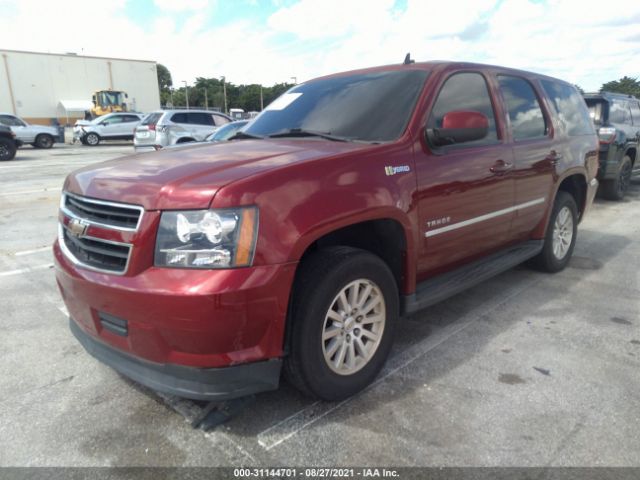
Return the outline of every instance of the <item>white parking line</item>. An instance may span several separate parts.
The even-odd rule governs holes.
[[[23,256],[46,251],[50,251],[52,247],[49,245],[47,246],[34,249],[17,252],[13,255],[16,256]]]
[[[365,392],[420,358],[472,324],[522,292],[530,290],[533,285],[541,280],[539,276],[516,283],[516,286],[486,305],[470,312],[454,323],[435,332],[427,338],[400,354],[390,359],[378,378],[368,386]],[[275,424],[257,435],[258,444],[268,451],[279,445],[355,398],[359,397],[363,393],[334,404],[316,402]]]
[[[0,277],[17,275],[25,273],[29,273],[36,270],[48,269],[53,267],[52,263],[45,264],[36,266],[13,270],[8,271],[0,272]]]

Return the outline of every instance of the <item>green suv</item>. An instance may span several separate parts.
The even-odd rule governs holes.
[[[638,170],[638,146],[640,142],[640,101],[633,96],[607,92],[601,92],[594,94],[585,94],[584,96],[592,118],[598,131],[600,143],[598,180],[600,181],[601,195],[610,200],[622,200],[629,186],[634,170]]]

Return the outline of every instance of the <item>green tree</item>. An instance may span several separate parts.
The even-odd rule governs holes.
[[[640,97],[640,82],[637,78],[633,78],[625,76],[618,80],[608,82],[602,85],[600,91],[606,91],[632,95],[636,97]]]
[[[171,74],[167,68],[163,65],[158,63],[157,66],[157,76],[160,93],[160,100],[162,105],[165,105],[170,102],[171,98],[171,94],[170,90],[173,84]],[[175,98],[174,101],[175,104]]]
[[[586,92],[579,86],[581,85],[575,84],[574,85],[580,94],[582,95]]]

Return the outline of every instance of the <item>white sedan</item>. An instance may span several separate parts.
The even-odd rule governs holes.
[[[65,140],[59,138],[59,133],[57,128],[53,127],[38,125],[33,125],[29,124],[17,116],[7,113],[0,113],[0,124],[11,128],[16,137],[16,139],[23,143],[32,145],[38,148],[51,148],[55,142],[62,142]]]
[[[77,140],[86,145],[95,146],[99,144],[101,140],[132,140],[134,135],[134,130],[143,117],[143,114],[128,112],[118,112],[101,116],[91,121],[79,120],[74,124],[74,141]]]

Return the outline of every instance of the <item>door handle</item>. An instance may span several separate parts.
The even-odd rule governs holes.
[[[490,166],[490,171],[497,174],[506,172],[513,168],[513,163],[510,162],[506,162],[502,160],[497,160],[495,164],[491,167]]]
[[[547,157],[548,160],[554,165],[558,163],[563,157],[563,155],[558,153],[554,150],[552,150]]]

